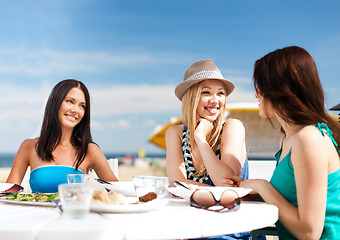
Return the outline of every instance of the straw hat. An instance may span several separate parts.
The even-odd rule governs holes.
[[[226,94],[227,96],[234,90],[235,86],[232,82],[226,79],[224,79],[220,71],[211,59],[206,59],[194,63],[187,69],[184,75],[183,82],[182,82],[176,86],[175,90],[175,94],[179,100],[182,100],[182,98],[185,92],[193,85],[197,83],[208,79],[212,79],[219,80],[223,82],[226,88]]]

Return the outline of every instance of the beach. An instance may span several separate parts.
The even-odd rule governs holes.
[[[145,175],[166,176],[165,159],[158,159],[156,160],[147,158],[142,160],[136,160],[132,166],[131,161],[122,160],[120,161],[118,173],[118,177],[120,181],[132,181],[132,177],[135,175]],[[249,170],[250,168],[249,178],[261,178],[269,180],[275,167],[275,161],[261,160],[249,160]],[[0,168],[0,182],[5,182],[10,172],[11,168],[5,167],[7,168]]]
[[[162,176],[166,176],[165,163],[165,159],[158,159],[147,158],[143,159],[138,159],[134,162],[133,166],[130,160],[126,159],[120,159],[120,161],[118,173],[118,177],[120,181],[132,181],[132,177],[135,175],[147,175]],[[10,172],[11,168],[7,167],[2,167],[4,168],[0,168],[0,183],[5,182]]]
[[[5,182],[10,172],[10,169],[12,168],[0,168],[0,183]]]

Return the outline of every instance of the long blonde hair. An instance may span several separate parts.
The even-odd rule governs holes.
[[[182,118],[183,124],[187,126],[189,132],[188,141],[192,149],[195,149],[197,146],[194,136],[194,132],[197,124],[197,110],[200,99],[202,89],[203,81],[198,83],[197,83],[192,86],[187,90],[183,96],[182,101]],[[217,150],[218,143],[220,136],[222,128],[223,123],[225,119],[224,117],[225,113],[225,107],[224,105],[222,109],[221,107],[221,112],[217,118],[213,123],[213,129],[211,133],[207,137],[207,141],[209,145],[214,152]],[[206,169],[204,163],[202,162],[201,166],[199,171],[196,171],[195,175],[202,176],[206,173]]]

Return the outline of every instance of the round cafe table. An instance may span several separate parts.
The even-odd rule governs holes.
[[[188,202],[182,199],[174,198],[169,198],[157,209],[145,212],[135,213],[101,213],[91,212],[85,219],[75,220],[68,219],[61,215],[58,209],[51,207],[47,207],[29,206],[0,203],[0,239],[52,240],[77,239],[85,240],[88,239],[98,239],[102,240],[111,239],[176,239],[208,237],[235,233],[249,231],[273,225],[278,220],[278,208],[272,205],[260,202],[241,202],[239,210],[225,213],[218,213],[190,207]]]

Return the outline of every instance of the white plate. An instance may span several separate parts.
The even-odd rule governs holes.
[[[51,207],[55,207],[56,205],[52,202],[45,202],[29,201],[23,201],[11,200],[0,198],[0,202],[12,204],[22,205],[37,206]]]
[[[105,183],[105,187],[106,187],[115,191],[123,194],[128,197],[136,197],[136,191],[135,193],[134,183],[131,181],[125,181],[121,182],[109,182],[111,183],[110,185],[106,184]]]
[[[136,197],[132,197],[128,198],[128,196],[125,200],[127,204],[120,205],[116,205],[96,204],[91,204],[91,211],[95,212],[106,213],[133,213],[144,212],[154,210],[158,208],[163,205],[164,205],[164,202],[157,199],[146,203],[138,202],[138,198]]]
[[[165,204],[165,202],[157,199],[146,203],[138,202],[138,198],[136,197],[127,197],[124,199],[126,203],[122,205],[118,205],[96,204],[91,204],[90,209],[90,210],[94,212],[107,213],[133,213],[144,212],[154,210]],[[24,201],[10,200],[4,199],[0,199],[0,202],[11,204],[22,205],[34,206],[51,207],[56,207],[55,203],[51,202],[44,202]]]
[[[223,192],[226,190],[230,189],[236,191],[240,198],[246,195],[252,191],[253,190],[249,188],[245,188],[227,187],[200,187],[200,189],[207,189],[213,193],[214,197],[218,200],[219,200],[222,193]],[[168,191],[175,195],[184,199],[188,201],[190,201],[190,197],[191,195],[194,191],[193,190],[189,190],[182,187],[170,187],[169,189],[168,187]]]

